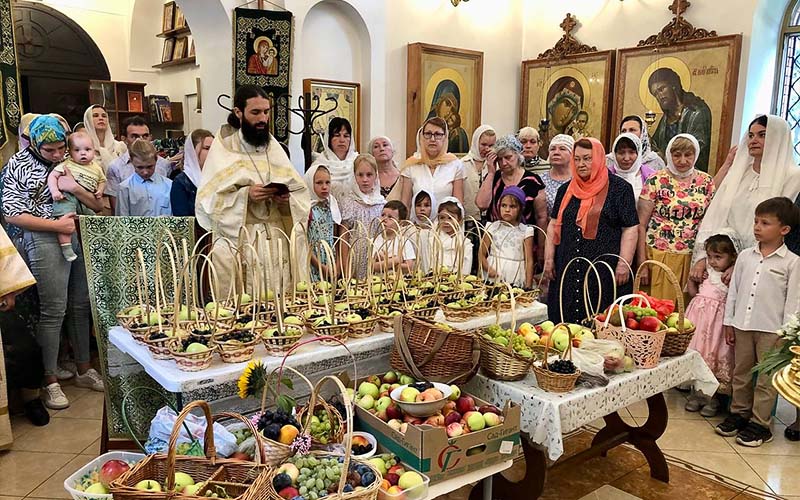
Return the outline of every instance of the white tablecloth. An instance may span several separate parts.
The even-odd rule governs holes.
[[[210,368],[197,372],[187,372],[179,369],[172,360],[157,360],[153,358],[148,348],[134,341],[129,332],[121,327],[114,327],[109,332],[109,339],[116,347],[136,360],[152,378],[168,391],[176,393],[184,393],[207,387],[221,385],[238,379],[247,363],[230,364],[222,362],[215,354]],[[315,343],[301,347],[289,357],[287,364],[300,371],[313,380],[313,375],[338,366],[346,369],[352,366],[346,351],[343,346],[328,346]],[[363,339],[348,339],[345,343],[356,358],[359,376],[378,373],[387,369],[389,356],[393,343],[393,333],[382,332]],[[546,306],[537,302],[529,307],[518,309],[517,314],[518,324],[524,321],[535,322],[543,321],[546,316]],[[495,324],[495,315],[491,314],[465,323],[446,322],[456,328],[469,329]],[[254,359],[262,359],[268,371],[280,365],[282,357],[268,356],[263,345],[259,344],[256,348]],[[502,324],[510,322],[510,313],[502,313],[500,319]],[[305,335],[303,340],[313,338],[313,335]]]
[[[714,376],[698,352],[690,350],[682,356],[671,358],[663,358],[657,367],[648,370],[638,369],[632,372],[612,376],[607,387],[585,388],[579,387],[565,394],[550,393],[539,389],[534,374],[530,373],[525,379],[515,382],[504,382],[492,380],[480,373],[466,385],[466,390],[482,399],[497,403],[512,400],[522,405],[521,431],[528,434],[532,441],[546,447],[550,459],[557,460],[563,454],[563,434],[573,431],[595,420],[690,380],[696,380],[700,390],[707,394],[714,394],[718,385]]]

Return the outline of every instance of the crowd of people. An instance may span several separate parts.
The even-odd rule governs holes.
[[[720,435],[736,435],[741,445],[756,446],[771,439],[770,414],[776,395],[765,376],[752,385],[750,370],[777,341],[774,331],[800,308],[800,175],[787,122],[776,116],[758,116],[713,177],[694,167],[701,153],[698,138],[678,133],[659,154],[651,149],[645,122],[638,116],[624,117],[609,151],[595,138],[559,134],[549,138],[547,151],[540,151],[540,134],[531,126],[503,136],[487,124],[474,130],[468,154],[460,158],[448,151],[449,124],[437,117],[428,118],[416,132],[416,153],[400,163],[390,137],[374,136],[364,154],[357,152],[349,121],[333,117],[322,139],[324,148],[303,176],[293,167],[284,149],[269,133],[270,100],[261,88],[244,85],[235,92],[233,111],[216,136],[202,129],[192,132],[186,142],[182,167],[176,168],[155,153],[146,121],[134,116],[121,124],[122,142],[114,141],[102,106],[88,108],[82,129],[71,133],[58,116],[44,115],[33,118],[22,132],[21,150],[3,168],[2,210],[9,233],[36,279],[41,317],[34,330],[42,364],[41,381],[33,373],[24,384],[30,417],[44,422],[36,388],[44,387],[42,399],[47,408],[63,408],[69,404],[57,381],[75,375],[77,384],[103,391],[102,379],[89,365],[88,295],[82,257],[75,233],[75,214],[134,216],[194,216],[201,227],[234,244],[261,231],[301,232],[308,244],[307,266],[292,262],[280,238],[270,239],[283,275],[299,270],[313,280],[366,277],[371,271],[426,272],[444,267],[530,288],[542,279],[549,284],[546,299],[550,319],[578,323],[632,290],[633,272],[644,260],[656,260],[671,270],[690,303],[687,314],[699,327],[692,342],[721,382],[721,392],[732,395],[731,416],[716,428]],[[660,268],[641,268],[641,282],[654,297],[676,299],[676,291]],[[715,415],[720,399],[695,393],[686,408]],[[236,258],[230,244],[213,255],[221,276],[230,275]],[[74,371],[59,365],[63,325],[75,362]],[[588,273],[590,261],[598,272]]]

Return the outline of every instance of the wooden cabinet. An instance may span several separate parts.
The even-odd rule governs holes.
[[[120,125],[127,117],[138,115],[148,121],[148,113],[145,96],[145,83],[112,81],[108,80],[89,80],[89,100],[91,105],[101,105],[105,108],[109,118],[109,122],[115,137],[120,137]]]

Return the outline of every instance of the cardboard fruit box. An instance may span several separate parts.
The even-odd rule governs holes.
[[[449,478],[485,468],[489,466],[515,458],[520,452],[520,406],[508,401],[502,411],[504,419],[502,424],[452,438],[448,437],[444,428],[427,426],[409,425],[405,435],[395,430],[366,410],[356,406],[356,429],[371,433],[375,437],[382,448],[395,454],[400,461],[429,476],[431,485]],[[472,395],[477,406],[490,404]]]

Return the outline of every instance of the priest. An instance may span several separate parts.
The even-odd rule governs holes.
[[[289,236],[298,222],[306,223],[310,208],[310,197],[305,183],[293,166],[279,143],[269,132],[271,101],[261,86],[245,85],[238,88],[233,99],[234,107],[227,120],[216,135],[206,159],[196,200],[196,221],[205,229],[214,233],[214,249],[211,257],[218,274],[218,294],[227,294],[235,269],[234,261],[237,247],[245,250],[245,241],[239,241],[240,234],[250,234],[250,242],[254,243],[259,232],[266,232],[273,242],[286,241],[281,232]],[[272,244],[274,258],[268,265],[275,266],[272,271],[282,273],[285,286],[291,281],[288,246],[283,242],[283,262],[277,263],[278,245]],[[244,226],[248,233],[240,231]]]

